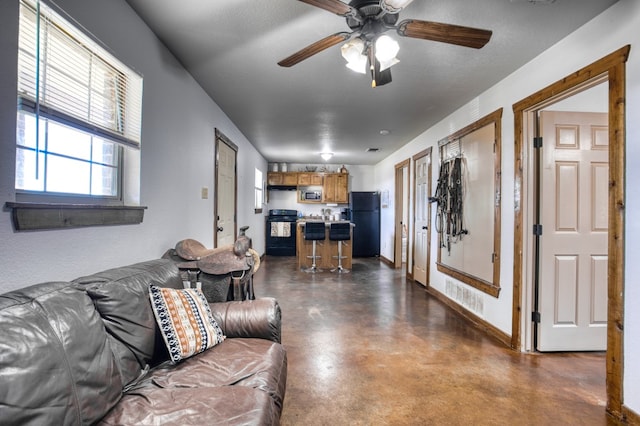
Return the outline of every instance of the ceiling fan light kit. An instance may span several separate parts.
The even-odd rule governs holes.
[[[399,43],[389,36],[385,34],[379,36],[376,40],[375,45],[375,55],[376,59],[380,62],[380,69],[384,70],[399,62],[396,56],[399,51]]]
[[[388,13],[398,13],[414,0],[380,0],[380,7]]]
[[[366,73],[367,57],[363,52],[365,51],[365,44],[363,40],[359,38],[355,38],[342,45],[341,50],[342,56],[347,62],[346,66],[356,72],[364,74]]]
[[[399,43],[384,33],[390,30],[395,30],[399,36],[435,41],[479,49],[491,39],[492,31],[450,24],[410,19],[404,20],[398,23],[399,13],[414,0],[352,0],[347,4],[339,0],[298,0],[345,18],[351,32],[340,32],[324,38],[304,48],[279,62],[279,66],[290,67],[339,43],[345,42],[341,48],[342,55],[347,62],[347,67],[359,73],[366,73],[366,65],[368,61],[372,79],[372,88],[391,82],[390,67],[399,62],[396,56],[399,50]]]

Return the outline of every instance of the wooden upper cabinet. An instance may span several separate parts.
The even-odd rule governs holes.
[[[283,178],[282,173],[276,172],[268,172],[267,177],[267,184],[270,185],[282,185]]]
[[[349,175],[346,173],[341,173],[337,175],[336,181],[336,185],[335,202],[338,203],[349,203],[348,192],[348,179]]]
[[[348,173],[334,173],[332,174],[328,174],[324,176],[323,195],[323,201],[327,203],[348,203]]]
[[[299,186],[323,186],[323,175],[319,173],[303,172],[298,174],[297,183]]]
[[[298,172],[268,172],[267,177],[267,181],[268,185],[283,186],[296,186],[298,183]]]
[[[348,203],[348,180],[349,176],[348,173],[325,173],[303,172],[268,172],[267,177],[267,182],[269,186],[289,186],[306,187],[317,186],[322,187],[323,196],[320,202],[329,203]],[[300,198],[298,202],[302,202]],[[318,201],[312,201],[317,203]]]
[[[336,191],[336,181],[337,183],[336,175],[333,174],[325,176],[323,190],[323,202],[334,202]]]
[[[297,173],[293,172],[283,172],[283,184],[286,185],[297,185]]]

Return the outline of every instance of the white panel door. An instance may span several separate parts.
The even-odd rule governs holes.
[[[428,284],[427,267],[429,259],[428,231],[429,219],[429,198],[430,184],[429,167],[431,159],[431,153],[417,159],[415,163],[415,188],[416,188],[414,225],[414,261],[413,274],[415,281],[427,286]]]
[[[608,175],[608,131],[607,114],[543,111],[541,115],[541,131],[543,136],[540,207],[543,232],[540,239],[539,300],[540,322],[538,326],[538,351],[563,351],[606,350],[607,300]]]
[[[216,193],[217,199],[217,222],[216,235],[217,247],[220,247],[233,244],[235,240],[236,190],[236,151],[221,140],[217,141],[217,189]]]

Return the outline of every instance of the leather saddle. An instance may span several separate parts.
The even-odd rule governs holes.
[[[255,299],[253,288],[253,275],[258,269],[260,265],[260,255],[250,247],[252,243],[245,233],[247,226],[240,228],[240,234],[233,245],[211,249],[207,249],[202,243],[193,239],[185,239],[178,242],[173,250],[170,250],[163,256],[174,260],[179,268],[197,276],[199,272],[215,276],[229,276],[232,282],[230,291],[227,295],[228,300],[251,300]]]
[[[185,239],[178,242],[175,247],[175,253],[181,258],[189,262],[190,266],[194,266],[201,271],[210,274],[217,275],[250,270],[254,265],[254,257],[249,251],[249,238],[241,236],[235,242],[233,246],[226,246],[212,249],[208,249],[201,243],[196,240],[190,239]]]

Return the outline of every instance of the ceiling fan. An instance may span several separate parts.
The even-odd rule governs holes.
[[[488,30],[443,23],[411,19],[406,19],[398,22],[399,12],[414,0],[352,0],[347,4],[339,0],[298,0],[345,18],[351,32],[338,32],[309,45],[279,62],[281,67],[290,67],[320,52],[340,43],[345,42],[341,49],[342,55],[347,61],[347,67],[361,73],[366,73],[368,63],[372,81],[372,87],[380,86],[391,82],[390,67],[399,61],[396,57],[399,47],[397,42],[384,33],[394,29],[400,36],[441,42],[479,49],[483,47],[491,38],[492,32]]]

